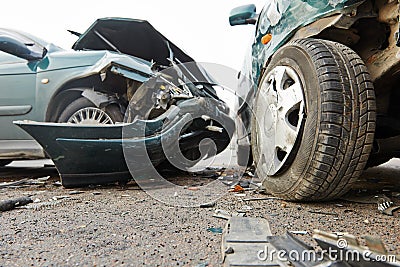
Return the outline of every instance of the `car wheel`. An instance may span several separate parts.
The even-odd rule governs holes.
[[[375,95],[368,71],[360,57],[348,47],[333,42],[311,39],[304,39],[291,42],[277,51],[266,69],[259,85],[254,104],[254,116],[252,122],[252,149],[256,164],[258,176],[263,179],[263,185],[270,193],[285,199],[295,201],[313,201],[334,199],[346,193],[362,172],[367,162],[372,146],[375,128]]]
[[[9,160],[0,160],[0,167],[1,167],[5,166],[11,163],[13,161]]]
[[[123,121],[123,117],[118,106],[113,104],[110,105],[104,108],[99,108],[95,106],[92,102],[85,98],[81,97],[69,104],[59,117],[58,122],[66,122],[80,124],[112,124]]]

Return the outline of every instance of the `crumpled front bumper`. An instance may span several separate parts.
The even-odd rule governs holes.
[[[48,123],[28,121],[15,121],[14,123],[23,129],[39,142],[47,154],[53,161],[60,175],[63,186],[69,187],[120,182],[126,182],[133,178],[127,165],[133,166],[138,170],[144,170],[158,165],[173,153],[177,142],[182,153],[197,148],[201,140],[207,138],[212,139],[219,154],[229,145],[235,127],[234,122],[225,111],[218,108],[214,99],[197,97],[183,101],[180,105],[174,106],[154,120],[137,120],[131,123],[111,125],[86,125],[59,123]],[[210,130],[206,128],[187,132],[194,120],[204,116],[214,121],[218,121],[221,126],[221,131]],[[127,159],[124,155],[132,155],[136,155]],[[150,160],[140,160],[147,156]]]

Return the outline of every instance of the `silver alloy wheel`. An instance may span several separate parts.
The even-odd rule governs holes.
[[[255,102],[255,113],[257,124],[256,136],[259,147],[261,157],[258,164],[266,164],[267,175],[275,175],[286,165],[290,164],[290,154],[294,147],[300,131],[303,122],[304,108],[304,103],[303,88],[300,79],[295,70],[287,66],[277,66],[267,74],[259,89],[260,91],[258,97]]]
[[[77,111],[69,118],[67,122],[69,123],[82,124],[114,124],[114,123],[110,116],[104,111],[98,108],[94,107],[86,107],[88,108],[84,108]]]

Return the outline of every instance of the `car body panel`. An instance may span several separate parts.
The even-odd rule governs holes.
[[[243,120],[246,125],[247,131],[241,131],[245,136],[238,136],[239,140],[245,139],[250,132],[249,104],[251,105],[261,77],[263,68],[267,65],[269,60],[274,53],[289,40],[293,37],[296,32],[302,27],[311,23],[321,18],[341,13],[350,12],[352,7],[355,7],[361,4],[364,0],[324,0],[320,1],[314,0],[309,0],[305,1],[301,0],[276,0],[272,1],[268,1],[259,15],[252,45],[245,59],[243,67],[240,73],[238,92],[242,100],[240,102]],[[273,38],[267,43],[263,45],[262,39],[266,34],[271,34]]]
[[[24,116],[18,117],[9,112],[0,117],[0,123],[3,125],[11,125],[7,127],[0,133],[0,139],[6,139],[11,136],[15,139],[26,139],[31,138],[11,124],[13,120],[27,119],[31,120],[44,121],[47,107],[52,97],[66,82],[83,77],[99,73],[111,65],[125,66],[126,70],[135,70],[135,76],[131,75],[130,78],[136,78],[140,81],[147,80],[152,74],[150,63],[146,64],[142,61],[134,58],[116,54],[106,51],[94,51],[78,52],[80,57],[76,57],[77,51],[48,53],[41,61],[36,63],[32,70],[28,65],[31,63],[25,61],[14,64],[6,65],[0,65],[0,73],[3,68],[7,68],[8,74],[0,74],[0,80],[1,87],[7,89],[7,94],[2,94],[0,98],[0,104],[5,110],[8,105],[13,110],[18,104],[22,107],[31,106],[29,114],[16,114]],[[44,84],[40,81],[46,79],[50,82]],[[18,80],[14,77],[18,74]]]
[[[150,62],[155,62],[160,65],[169,66],[170,48],[175,56],[182,62],[192,62],[194,60],[159,32],[148,22],[143,20],[124,18],[102,18],[93,23],[86,32],[82,34],[73,46],[75,50],[89,49],[94,50],[113,50],[106,42],[100,42],[99,34],[108,40],[122,53],[134,56]]]
[[[288,41],[298,29],[305,25],[309,24],[322,17],[341,12],[348,7],[361,4],[363,0],[356,1],[352,0],[324,0],[320,1],[312,0],[305,1],[301,0],[275,0],[267,3],[259,15],[252,47],[250,58],[241,73],[244,74],[254,83],[252,87],[255,91],[259,80],[261,71],[275,51]],[[267,33],[272,35],[271,41],[264,45],[261,40]]]
[[[194,60],[187,55],[152,27],[147,21],[127,19],[108,18],[96,21],[80,38],[74,46],[74,50],[66,50],[24,32],[5,29],[0,29],[0,35],[15,37],[30,43],[35,43],[35,51],[41,47],[45,48],[46,52],[42,59],[34,60],[28,60],[0,51],[0,88],[1,92],[0,99],[0,124],[4,126],[0,134],[0,140],[32,140],[30,136],[11,123],[15,120],[26,120],[45,121],[53,115],[48,109],[52,103],[61,93],[72,90],[79,90],[83,92],[86,88],[68,88],[76,81],[94,75],[105,74],[109,68],[117,75],[140,82],[144,82],[154,75],[152,68],[154,64],[153,60],[143,48],[150,44],[135,42],[136,47],[143,47],[138,51],[129,50],[130,54],[115,52],[100,39],[92,38],[93,30],[106,31],[110,27],[119,26],[122,22],[125,31],[130,31],[129,27],[138,27],[132,31],[139,33],[144,30],[150,30],[141,34],[143,38],[148,35],[148,41],[152,42],[152,47],[157,53],[157,60],[167,64],[168,59],[160,57],[169,57],[169,47],[185,62]],[[0,151],[0,158],[7,158],[10,154]],[[161,49],[154,49],[161,45]],[[126,42],[121,45],[127,46]],[[150,57],[149,61],[144,59]],[[20,153],[26,155],[30,153]]]
[[[175,154],[177,150],[184,152],[193,149],[197,149],[201,141],[205,139],[212,139],[216,145],[217,153],[222,152],[229,144],[235,125],[225,109],[219,110],[219,100],[209,98],[190,98],[171,108],[153,120],[135,120],[134,122],[114,125],[83,125],[60,123],[44,123],[28,121],[19,121],[13,122],[26,131],[39,142],[53,161],[60,175],[64,187],[71,187],[95,184],[104,184],[118,182],[126,182],[139,173],[144,175],[148,169],[158,165]],[[194,118],[201,115],[208,117],[212,120],[223,122],[224,128],[220,131],[214,131],[204,128],[182,135],[182,132],[190,126]],[[153,90],[149,90],[149,95],[153,95]],[[134,174],[132,168],[127,166],[134,166]],[[179,147],[174,146],[179,143]]]

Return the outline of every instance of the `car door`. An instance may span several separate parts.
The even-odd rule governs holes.
[[[32,139],[23,131],[12,124],[13,120],[29,119],[33,119],[32,114],[34,113],[36,98],[36,64],[41,54],[37,52],[44,48],[38,48],[36,44],[27,38],[16,33],[3,30],[0,29],[0,120],[1,129],[0,132],[0,140]]]

